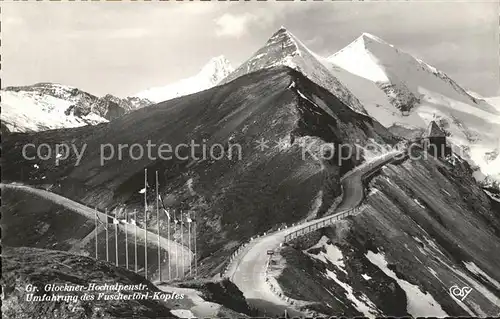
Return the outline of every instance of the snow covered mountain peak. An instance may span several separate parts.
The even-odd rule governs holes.
[[[209,61],[201,70],[198,74],[199,77],[204,78],[208,78],[210,82],[214,85],[218,83],[233,71],[234,69],[229,61],[225,56],[221,55],[208,60]]]
[[[108,121],[98,106],[98,98],[92,95],[73,87],[50,83],[38,83],[30,86],[14,87],[7,87],[1,91],[2,99],[1,103],[2,111],[1,117],[3,126],[10,132],[17,132],[38,131],[88,125],[94,125]]]
[[[355,111],[366,115],[364,108],[358,99],[335,77],[324,63],[323,59],[305,46],[301,41],[285,28],[283,26],[271,36],[264,46],[263,46],[226,78],[221,83],[227,83],[243,75],[263,69],[279,66],[287,66],[300,72],[317,84],[328,90],[345,104]]]
[[[327,59],[340,67],[356,75],[377,83],[385,91],[401,112],[409,111],[430,91],[435,92],[461,102],[477,104],[476,99],[470,95],[454,81],[443,72],[415,57],[405,52],[376,36],[367,33],[363,34],[344,48]]]
[[[379,37],[374,35],[370,33],[365,32],[357,39],[361,39],[364,41],[369,42],[374,41],[383,44],[388,45],[392,47],[393,45],[390,44]]]
[[[500,166],[487,155],[500,149],[499,139],[500,133],[500,111],[486,101],[473,96],[443,72],[410,54],[405,52],[374,35],[364,33],[341,50],[326,59],[332,63],[332,72],[362,101],[369,114],[385,126],[394,129],[415,133],[414,127],[424,131],[432,120],[448,135],[448,141],[464,153],[462,157],[469,160],[473,167],[480,167],[482,174],[494,176],[500,180]]]
[[[128,97],[120,98],[109,94],[99,97],[72,86],[56,83],[42,82],[31,85],[7,87],[1,91],[2,120],[5,127],[11,132],[41,131],[45,130],[74,127],[104,123],[119,117],[130,111],[152,104],[149,100]]]
[[[157,103],[190,94],[208,89],[218,84],[234,70],[234,69],[228,60],[222,55],[210,59],[207,64],[205,64],[197,74],[191,77],[183,79],[177,82],[172,83],[165,86],[155,87],[142,91],[133,96],[147,99]]]
[[[270,37],[265,46],[271,46],[276,45],[281,46],[281,49],[291,56],[297,55],[301,56],[301,51],[309,51],[292,33],[282,26],[281,28]]]

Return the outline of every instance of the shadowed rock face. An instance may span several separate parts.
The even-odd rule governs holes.
[[[279,223],[296,221],[307,215],[318,194],[322,190],[320,210],[325,211],[336,196],[340,194],[338,177],[363,159],[352,158],[342,161],[340,166],[336,158],[321,160],[318,148],[301,147],[304,143],[363,144],[370,138],[390,144],[397,142],[388,131],[369,117],[356,113],[331,94],[297,72],[285,67],[280,67],[249,74],[218,87],[135,111],[106,124],[93,127],[49,131],[36,134],[13,134],[3,142],[10,151],[3,159],[4,180],[39,185],[77,201],[111,210],[121,205],[120,214],[131,214],[134,209],[140,211],[138,220],[143,221],[143,195],[138,192],[143,188],[144,168],[148,168],[150,228],[155,224],[154,172],[159,171],[160,193],[166,204],[177,216],[182,211],[197,213],[199,258],[211,255],[215,262],[222,261],[229,252],[224,249],[215,253],[229,243],[241,240],[268,229]],[[100,166],[100,148],[102,144],[118,145],[139,143],[146,149],[147,140],[156,145],[167,143],[174,148],[181,143],[203,142],[207,145],[221,144],[227,150],[231,144],[241,145],[241,158],[195,161],[178,159],[164,160],[143,158],[135,161],[126,153],[120,160],[117,155]],[[77,167],[75,153],[56,167],[54,161],[26,160],[20,155],[23,145],[30,142],[36,144],[72,143],[80,150],[86,145],[84,156]],[[259,139],[269,140],[268,147],[261,151],[255,148]],[[180,240],[180,229],[171,229],[176,239]],[[166,231],[166,216],[162,214],[162,232]],[[206,271],[216,271],[208,261]],[[280,139],[285,141],[281,148],[276,146]],[[183,150],[181,156],[190,155]]]
[[[292,34],[283,27],[274,34],[269,39],[264,46],[259,49],[256,53],[225,78],[222,82],[226,83],[246,74],[267,68],[279,66],[287,66],[300,72],[318,85],[328,90],[346,105],[357,112],[366,114],[366,111],[357,97],[352,94],[325,66],[318,56],[312,52]]]
[[[43,292],[44,286],[50,284],[59,286],[70,285],[82,285],[86,287],[91,283],[99,285],[105,284],[144,285],[144,288],[123,292],[125,294],[136,292],[159,292],[159,289],[139,275],[124,269],[115,267],[106,262],[97,262],[93,259],[57,251],[29,248],[4,248],[2,252],[2,284],[4,296],[2,303],[2,317],[7,318],[25,319],[32,318],[73,318],[77,319],[104,318],[129,318],[133,317],[148,318],[177,318],[170,311],[166,304],[160,301],[148,300],[97,300],[97,292],[88,293],[95,296],[95,300],[83,300],[79,298],[86,292]],[[25,287],[29,284],[38,287],[39,291],[33,294],[40,296],[44,293],[48,295],[76,296],[80,299],[75,302],[27,302]],[[107,294],[114,294],[111,290],[98,291]]]
[[[397,165],[389,165],[367,185],[366,207],[363,213],[315,233],[301,240],[294,248],[288,247],[281,252],[286,264],[279,277],[287,296],[318,303],[310,307],[326,314],[351,316],[373,314],[390,316],[421,315],[437,316],[443,312],[451,316],[495,316],[500,310],[500,273],[497,266],[500,262],[497,251],[500,246],[500,210],[496,201],[489,199],[472,177],[470,171],[438,160],[430,156],[427,160],[406,161]],[[462,303],[449,296],[449,289],[454,285],[467,286],[474,289]],[[415,301],[427,299],[431,301],[415,305]],[[347,292],[352,289],[354,297]]]

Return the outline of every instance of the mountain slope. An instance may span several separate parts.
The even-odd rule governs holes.
[[[363,106],[357,98],[340,82],[329,71],[318,59],[319,57],[307,48],[294,36],[283,27],[269,39],[265,45],[261,48],[249,59],[241,65],[223,81],[224,84],[245,74],[265,68],[282,65],[290,67],[302,73],[311,80],[329,91],[356,112],[366,114]]]
[[[495,107],[500,111],[500,97],[487,97],[489,98],[484,98],[486,102]]]
[[[470,103],[478,108],[478,101],[444,73],[416,58],[398,49],[392,45],[373,35],[365,33],[350,44],[327,59],[352,73],[365,78],[380,85],[387,94],[394,97],[394,103],[401,102],[395,106],[404,111],[410,111],[415,103],[424,97],[425,93],[424,89],[443,95],[463,103]]]
[[[138,220],[143,221],[143,197],[139,192],[143,186],[144,168],[148,168],[150,187],[154,187],[154,171],[159,170],[160,193],[166,205],[177,215],[188,210],[198,217],[198,252],[201,259],[210,256],[199,273],[218,272],[218,267],[238,242],[283,222],[297,221],[307,215],[313,202],[321,198],[321,210],[326,210],[341,188],[336,182],[341,174],[363,160],[363,155],[340,158],[338,151],[324,158],[323,144],[348,144],[354,148],[354,143],[363,145],[373,139],[381,143],[395,144],[397,140],[381,125],[367,116],[354,112],[335,97],[297,72],[285,67],[276,67],[245,75],[229,83],[195,94],[172,100],[135,111],[104,125],[26,134],[11,134],[3,141],[5,147],[12,150],[2,158],[4,181],[15,181],[47,187],[51,186],[53,191],[91,206],[106,207],[112,215],[116,212],[132,214],[133,209],[138,209]],[[224,156],[218,161],[208,156],[203,160],[202,148],[198,148],[195,153],[197,160],[189,156],[189,149],[182,148],[179,157],[163,160],[157,156],[134,159],[126,153],[121,157],[115,156],[101,164],[102,145],[131,145],[137,143],[145,147],[148,141],[156,145],[169,144],[173,148],[182,143],[193,141],[200,144],[204,139],[208,149],[218,143],[227,151],[231,142],[241,146],[241,158]],[[47,143],[53,146],[64,142],[70,143],[79,149],[86,144],[86,151],[79,164],[74,153],[56,166],[54,160],[26,160],[21,154],[24,143]],[[166,216],[161,215],[162,234],[169,226],[177,241],[181,231],[187,233],[187,229],[166,224]],[[149,193],[150,227],[155,224],[155,198]],[[261,151],[255,147],[260,139],[268,140],[268,147]],[[28,158],[34,154],[30,147],[26,154]],[[183,236],[186,247],[187,235]]]
[[[389,44],[378,37],[365,33],[346,47],[327,59],[331,64],[330,68],[332,72],[345,81],[346,85],[361,96],[360,100],[365,101],[375,96],[375,85],[388,97],[385,101],[381,96],[376,97],[383,103],[376,103],[381,106],[375,109],[372,104],[367,106],[368,113],[387,127],[396,126],[412,129],[425,129],[432,120],[436,121],[447,134],[450,142],[455,146],[455,150],[470,161],[475,166],[480,168],[483,174],[500,177],[500,166],[494,161],[498,158],[490,154],[496,154],[500,148],[500,111],[485,101],[473,97],[445,74],[437,69]],[[366,85],[358,78],[363,78],[374,84]],[[352,74],[346,76],[346,71]]]
[[[23,247],[19,248],[3,247],[2,252],[2,285],[3,289],[2,308],[2,318],[23,319],[38,318],[42,319],[61,318],[87,319],[93,318],[178,318],[171,310],[172,306],[163,301],[150,298],[121,299],[111,300],[98,299],[98,293],[111,296],[120,296],[116,290],[109,289],[89,291],[58,292],[54,291],[44,292],[43,287],[49,284],[58,287],[81,285],[87,287],[90,283],[100,286],[105,284],[138,285],[131,290],[124,290],[120,292],[126,296],[136,293],[148,293],[161,292],[152,283],[131,271],[116,267],[110,264],[87,257],[57,251]],[[34,295],[51,297],[62,296],[70,301],[48,301],[42,302],[26,300],[28,293],[25,288],[30,284],[39,289]],[[94,296],[94,300],[82,299],[84,294]]]
[[[1,116],[3,124],[11,132],[39,131],[44,130],[94,125],[107,122],[135,109],[151,104],[152,102],[144,99],[134,98],[127,98],[123,99],[110,95],[99,97],[73,87],[52,83],[38,83],[30,86],[8,87],[1,91],[2,101],[2,112]]]
[[[377,84],[365,78],[349,72],[334,64],[330,63],[325,59],[321,60],[337,78],[348,87],[351,92],[360,100],[368,114],[374,117],[383,125],[389,128],[393,126],[402,126],[411,129],[422,127],[426,125],[424,120],[414,113],[409,113],[408,116],[401,116],[401,112],[392,105],[391,100]]]
[[[407,160],[397,165],[388,165],[382,169],[382,173],[367,183],[367,197],[361,207],[362,213],[298,239],[273,257],[269,271],[277,279],[280,289],[285,295],[318,312],[329,316],[341,314],[348,317],[363,316],[369,317],[392,316],[396,317],[447,316],[496,316],[500,310],[500,271],[496,266],[500,261],[497,252],[500,242],[500,209],[486,195],[475,181],[467,168],[444,163],[432,157],[418,160]],[[472,287],[472,292],[464,299],[451,297],[449,289],[455,285]],[[422,150],[414,150],[413,154],[418,155]]]
[[[135,94],[136,97],[148,99],[155,102],[160,102],[205,90],[210,88],[216,85],[229,74],[234,70],[229,61],[223,56],[220,56],[213,58],[201,69],[199,73],[193,76],[165,86],[159,87],[153,87]]]

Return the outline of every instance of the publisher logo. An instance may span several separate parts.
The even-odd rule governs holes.
[[[469,287],[465,286],[461,288],[456,285],[450,287],[449,291],[451,296],[452,296],[462,301],[468,296],[473,289]]]

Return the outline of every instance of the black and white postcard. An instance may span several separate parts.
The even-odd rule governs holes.
[[[499,1],[213,1],[3,1],[1,5],[1,200],[2,318],[20,319],[155,318],[261,318],[500,317],[500,124]]]

